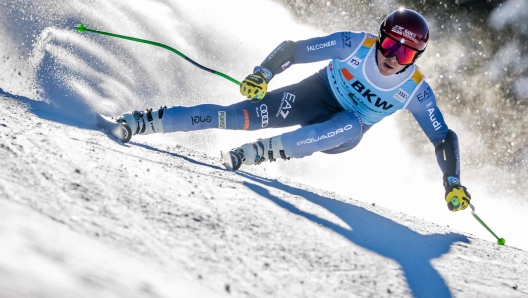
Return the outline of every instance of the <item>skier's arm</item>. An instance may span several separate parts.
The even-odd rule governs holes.
[[[294,64],[316,62],[336,58],[343,59],[349,56],[363,41],[367,33],[363,32],[337,32],[327,36],[298,41],[284,41],[269,54],[260,65],[255,67],[253,73],[249,75],[241,82],[240,89],[240,93],[249,100],[253,102],[257,102],[264,98],[267,91],[267,85],[274,76],[282,72]]]
[[[435,152],[437,160],[444,177],[455,177],[460,180],[458,139],[455,133],[449,129],[445,122],[442,114],[436,103],[435,96],[429,85],[425,81],[415,93],[406,108],[411,112],[424,132],[435,148]]]
[[[411,112],[435,148],[435,154],[440,168],[443,174],[443,180],[446,193],[446,201],[451,212],[466,209],[471,198],[465,187],[460,184],[460,156],[458,138],[455,132],[448,128],[445,122],[442,114],[436,103],[435,96],[428,84],[424,82],[417,91],[406,108]],[[456,202],[452,201],[453,197],[460,198],[460,202]]]
[[[348,31],[344,32],[336,32],[326,36],[297,41],[292,41],[288,40],[283,42],[270,53],[259,66],[255,67],[254,73],[265,73],[268,82],[274,76],[284,71],[293,64],[308,63],[329,60],[335,58],[343,59],[349,56],[361,43],[366,36],[366,32],[353,32]]]

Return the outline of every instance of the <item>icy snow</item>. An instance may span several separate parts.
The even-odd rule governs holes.
[[[528,254],[522,250],[496,244],[491,237],[485,239],[384,208],[298,183],[293,179],[266,174],[265,167],[249,167],[239,172],[227,172],[217,158],[178,145],[164,146],[149,143],[147,138],[123,144],[97,130],[95,126],[83,127],[45,119],[34,114],[51,115],[55,108],[44,103],[2,92],[0,129],[0,297],[275,297],[526,297],[528,293]]]
[[[451,214],[442,200],[441,176],[433,156],[427,166],[410,156],[390,118],[371,129],[355,152],[336,156],[317,154],[306,159],[247,167],[235,173],[224,170],[217,151],[284,131],[279,129],[248,132],[211,131],[144,136],[124,145],[95,128],[95,112],[109,114],[164,105],[211,103],[228,104],[241,99],[235,84],[199,69],[166,50],[78,32],[72,27],[81,22],[91,27],[158,41],[171,45],[201,63],[241,79],[281,41],[303,39],[328,33],[296,24],[285,9],[273,1],[148,1],[48,1],[18,0],[2,7],[6,12],[0,15],[0,49],[3,55],[0,80],[0,297],[475,297],[528,297],[528,228],[525,202],[487,191],[485,182],[463,177],[472,194],[478,215],[507,242],[503,247],[466,211]],[[276,88],[304,77],[320,68],[322,64],[309,67],[297,65],[273,80],[269,88]],[[243,6],[275,17],[260,34],[255,34],[254,14],[232,14]],[[470,134],[457,127],[463,152],[470,149]],[[336,164],[353,166],[353,170],[336,168]]]

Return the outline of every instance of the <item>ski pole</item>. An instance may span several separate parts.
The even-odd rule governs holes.
[[[175,53],[189,62],[195,66],[203,70],[213,73],[226,79],[240,86],[240,82],[229,76],[220,72],[211,69],[203,66],[194,61],[186,56],[182,53],[175,49],[164,44],[152,41],[136,38],[128,36],[120,35],[107,32],[90,29],[86,28],[84,24],[80,24],[74,27],[80,32],[84,32],[86,31],[95,33],[114,37],[152,45],[164,48]]]
[[[471,204],[469,204],[472,210],[471,212],[475,219],[489,231],[498,241],[497,243],[500,245],[504,245],[505,244],[505,240],[504,238],[500,238],[484,223],[475,213],[475,207]]]

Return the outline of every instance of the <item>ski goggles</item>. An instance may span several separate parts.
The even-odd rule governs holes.
[[[378,42],[379,48],[382,55],[387,58],[391,57],[396,56],[397,60],[400,65],[410,65],[420,56],[423,51],[419,51],[402,44],[398,41],[380,31]]]

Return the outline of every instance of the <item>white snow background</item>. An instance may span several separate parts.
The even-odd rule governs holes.
[[[426,162],[412,158],[399,136],[393,119],[387,119],[372,129],[355,150],[339,155],[314,154],[306,159],[247,167],[236,173],[223,170],[217,151],[287,131],[276,129],[253,132],[209,131],[141,136],[124,145],[96,129],[94,113],[114,114],[152,107],[209,103],[228,104],[242,99],[234,83],[199,69],[173,53],[160,48],[90,33],[79,33],[72,27],[82,22],[89,28],[156,41],[172,46],[197,62],[241,80],[282,40],[298,40],[330,33],[295,23],[286,9],[272,1],[122,1],[1,1],[0,32],[1,67],[0,86],[0,297],[425,297],[528,297],[528,239],[527,202],[487,190],[488,182],[465,176],[462,168],[463,183],[469,188],[478,215],[501,237],[507,238],[504,247],[472,217],[469,210],[451,214],[444,204],[440,170],[429,170],[437,165],[433,152]],[[293,67],[270,82],[270,89],[298,81],[321,68],[327,62]],[[470,150],[463,127],[456,127],[463,150]],[[257,19],[251,11],[273,16],[273,20]],[[364,31],[370,28],[345,28]]]

